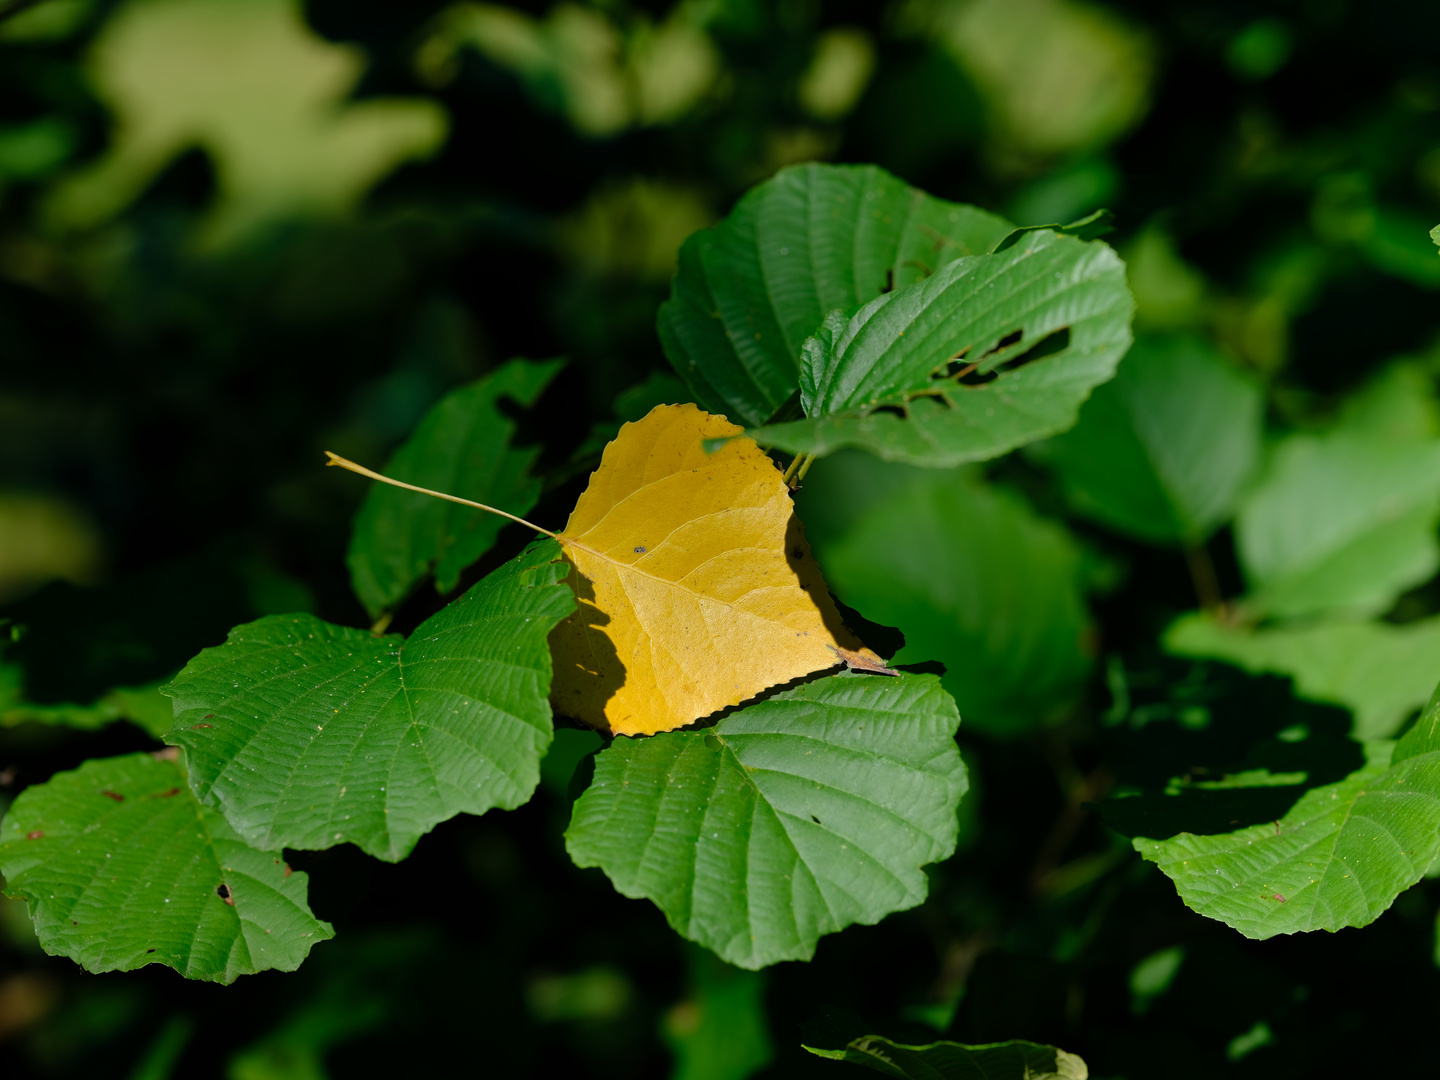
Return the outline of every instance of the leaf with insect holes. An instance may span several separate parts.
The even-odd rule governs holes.
[[[922,867],[950,856],[957,840],[957,806],[968,784],[954,736],[960,717],[935,675],[880,676],[845,673],[799,686],[726,716],[709,729],[613,740],[596,758],[594,780],[576,803],[565,843],[576,865],[601,867],[621,894],[652,899],[676,931],[742,968],[811,957],[819,937],[855,923],[869,924],[923,902],[928,886]]]
[[[0,824],[0,868],[9,895],[27,900],[41,946],[50,954],[67,956],[91,972],[126,971],[156,963],[172,967],[186,977],[229,984],[239,976],[269,969],[295,971],[314,944],[334,936],[331,926],[313,917],[306,903],[307,875],[290,871],[279,855],[247,846],[220,814],[195,800],[181,765],[145,753],[91,761],[22,792]]]
[[[862,448],[885,459],[934,467],[992,458],[1031,441],[1069,429],[1092,388],[1111,378],[1131,342],[1130,322],[1134,304],[1120,259],[1106,244],[1047,231],[1029,233],[1004,252],[955,259],[920,282],[882,295],[851,314],[834,311],[804,348],[800,384],[805,419],[774,424],[748,432],[762,445],[797,453],[824,455],[846,446]]]
[[[886,292],[918,281],[958,257],[985,253],[1013,229],[1009,222],[979,209],[934,198],[877,167],[809,164],[784,169],[748,193],[721,224],[693,235],[682,247],[671,298],[659,309],[658,330],[665,353],[703,407],[747,424],[764,424],[798,387],[802,346],[831,311],[852,309]]]
[[[550,635],[556,670],[551,696],[557,711],[618,734],[650,734],[683,726],[774,686],[837,665],[845,652],[864,649],[842,623],[808,548],[786,484],[775,464],[747,438],[730,439],[714,453],[705,452],[703,441],[741,434],[738,427],[687,404],[655,407],[643,420],[625,425],[606,451],[559,539],[573,568],[569,578],[580,604]]]
[[[514,360],[479,380],[449,394],[433,407],[390,461],[386,472],[395,479],[447,492],[521,515],[533,508],[540,494],[540,481],[528,475],[539,448],[516,449],[510,445],[517,424],[500,410],[506,398],[525,408],[531,407],[564,365],[563,360],[542,363]],[[397,606],[433,567],[437,592],[454,590],[464,569],[490,549],[507,521],[496,515],[387,485],[372,485],[357,515],[347,555],[353,587],[372,618]]]
[[[518,807],[529,799],[539,779],[539,763],[554,737],[548,696],[552,666],[545,636],[575,605],[556,543],[538,541],[426,621],[406,639],[329,624],[311,616],[273,616],[235,628],[223,645],[202,651],[165,689],[174,699],[176,722],[166,739],[186,748],[192,788],[205,803],[218,807],[243,838],[257,846],[323,849],[347,841],[382,859],[397,861],[406,856],[423,833],[457,814]]]
[[[899,1080],[1088,1080],[1088,1068],[1080,1057],[1054,1047],[1018,1040],[992,1044],[970,1045],[945,1041],[921,1045],[905,1045],[874,1034],[857,1038],[841,1049],[823,1049],[806,1045],[805,1049],[818,1056],[863,1066]]]
[[[1368,764],[1341,781],[1307,790],[1283,818],[1225,834],[1199,835],[1183,832],[1167,839],[1134,838],[1133,847],[1172,879],[1183,902],[1200,914],[1225,922],[1253,940],[1297,932],[1366,926],[1380,916],[1400,893],[1420,880],[1440,852],[1440,697],[1437,693],[1416,726],[1397,743],[1378,741],[1367,745]]]

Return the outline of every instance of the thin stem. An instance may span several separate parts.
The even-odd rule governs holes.
[[[1199,605],[1205,612],[1215,612],[1224,605],[1213,563],[1204,544],[1192,544],[1185,547],[1184,553]]]
[[[803,453],[795,456],[789,464],[782,477],[783,482],[789,484],[792,478],[802,463],[805,456]]]
[[[542,528],[524,519],[488,505],[399,481],[382,475],[348,460],[330,451],[325,451],[328,458],[327,465],[338,466],[361,475],[401,488],[485,511],[508,519],[549,537],[558,539],[557,534]]]
[[[814,454],[807,455],[796,476],[796,483],[803,481],[811,466],[816,459],[818,455]]]

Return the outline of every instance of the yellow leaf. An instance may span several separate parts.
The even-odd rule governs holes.
[[[706,454],[702,440],[740,435],[741,428],[689,405],[659,406],[646,417],[620,429],[558,538],[572,567],[570,579],[580,606],[549,635],[555,669],[551,700],[557,711],[621,735],[651,734],[683,726],[771,687],[837,664],[856,654],[880,663],[843,625],[806,542],[781,472],[751,439],[732,438],[713,454]]]

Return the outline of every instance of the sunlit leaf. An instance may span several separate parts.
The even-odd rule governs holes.
[[[682,248],[672,296],[660,309],[658,329],[667,356],[704,407],[742,424],[757,425],[766,422],[799,386],[801,348],[831,311],[856,307],[888,291],[918,282],[958,257],[983,254],[1011,230],[1010,222],[978,209],[933,198],[876,167],[811,164],[787,169],[750,191],[719,226],[693,235]]]
[[[1380,622],[1327,622],[1249,631],[1230,627],[1197,613],[1178,619],[1163,636],[1166,650],[1178,655],[1218,658],[1256,673],[1268,671],[1293,676],[1298,695],[1344,706],[1354,713],[1354,733],[1357,738],[1391,737],[1411,714],[1423,706],[1440,675],[1440,617],[1399,625]]]
[[[569,579],[580,605],[550,636],[556,664],[552,697],[557,711],[618,734],[648,734],[683,726],[769,688],[841,663],[840,649],[859,650],[863,647],[843,626],[806,543],[785,482],[777,466],[747,438],[730,439],[715,453],[706,453],[704,439],[738,435],[741,429],[690,405],[659,406],[640,421],[625,425],[609,447],[559,539],[574,569]]]
[[[1056,471],[1070,503],[1083,514],[1132,536],[1161,543],[1198,543],[1232,515],[1242,488],[1259,461],[1263,401],[1260,388],[1197,339],[1142,339],[1128,352],[1114,379],[1096,389],[1073,429],[1035,447],[1033,455]]]
[[[498,407],[503,398],[529,408],[563,366],[563,360],[537,364],[516,360],[475,382],[448,395],[430,410],[385,470],[394,479],[495,506],[518,516],[528,513],[540,495],[540,482],[528,474],[539,449],[510,447],[517,425]],[[371,485],[356,519],[347,556],[353,587],[373,618],[396,606],[432,568],[438,592],[454,589],[463,570],[490,549],[507,520],[496,515],[388,485]]]
[[[224,645],[201,652],[165,690],[175,699],[175,726],[166,739],[187,748],[191,785],[202,800],[221,809],[240,835],[261,847],[327,848],[347,841],[384,860],[399,861],[432,826],[461,812],[479,814],[493,807],[512,808],[528,800],[539,780],[539,763],[553,737],[548,695],[551,663],[545,636],[574,606],[557,545],[548,540],[531,546],[417,628],[408,640],[329,624],[311,616],[273,616],[234,629]]]
[[[825,454],[845,446],[857,446],[888,460],[940,467],[991,458],[1031,441],[1070,428],[1091,389],[1110,378],[1129,345],[1133,303],[1119,258],[1106,244],[1044,231],[1023,234],[1024,240],[1000,253],[956,259],[916,284],[887,293],[851,314],[835,311],[805,345],[800,382],[805,420],[778,423],[750,432],[760,443],[796,453]]]
[[[843,674],[798,687],[725,717],[708,730],[616,739],[597,756],[594,780],[575,805],[566,845],[577,866],[600,866],[623,895],[653,900],[676,931],[738,966],[754,969],[786,959],[809,959],[819,937],[858,922],[867,924],[922,902],[928,889],[922,866],[948,857],[956,841],[956,807],[966,788],[965,771],[953,738],[960,717],[934,675],[892,677]]]
[[[190,978],[229,983],[239,976],[273,968],[293,972],[316,943],[334,936],[330,925],[315,919],[306,904],[307,876],[289,871],[280,855],[246,845],[220,814],[195,800],[178,763],[142,754],[90,761],[22,793],[0,824],[0,866],[8,894],[27,900],[40,941],[48,953],[68,956],[90,971],[125,971],[160,962]]]
[[[1340,782],[1312,788],[1280,819],[1217,836],[1182,833],[1167,839],[1135,838],[1134,848],[1173,879],[1182,900],[1200,914],[1223,921],[1250,938],[1263,939],[1279,934],[1367,925],[1387,909],[1399,893],[1419,881],[1440,851],[1440,707],[1434,699],[1419,723],[1397,743],[1371,743],[1369,764]]]

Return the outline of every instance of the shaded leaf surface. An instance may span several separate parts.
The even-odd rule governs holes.
[[[395,479],[494,506],[521,517],[534,507],[542,485],[528,474],[539,449],[510,447],[517,425],[498,408],[505,397],[528,409],[563,366],[563,361],[537,363],[515,360],[477,381],[451,393],[433,407],[387,465],[386,474]],[[493,514],[388,485],[371,485],[355,521],[347,556],[353,587],[372,618],[397,606],[432,568],[438,593],[455,589],[463,570],[491,548],[507,521]]]
[[[1323,436],[1293,435],[1280,442],[1261,481],[1242,506],[1236,525],[1237,550],[1251,590],[1246,605],[1257,614],[1285,618],[1330,611],[1356,615],[1379,614],[1404,590],[1432,576],[1440,562],[1435,530],[1440,514],[1440,440],[1383,439],[1367,431],[1344,427]]]
[[[958,257],[983,254],[1011,230],[1009,222],[976,208],[933,198],[874,166],[809,164],[786,169],[748,193],[722,223],[691,237],[682,248],[672,296],[660,309],[657,326],[666,355],[704,407],[747,425],[763,424],[792,394],[798,385],[801,347],[832,310],[851,309],[887,291],[913,284]]]
[[[1190,614],[1173,623],[1164,636],[1165,649],[1177,655],[1218,658],[1253,672],[1269,671],[1293,676],[1297,693],[1311,699],[1344,705],[1354,713],[1354,735],[1360,739],[1392,736],[1414,711],[1424,705],[1440,673],[1440,617],[1399,625],[1377,622],[1320,623],[1251,631],[1229,628],[1200,614]]]
[[[1035,456],[1053,468],[1075,510],[1129,535],[1159,543],[1197,543],[1232,515],[1242,488],[1259,462],[1262,400],[1260,388],[1196,339],[1175,339],[1141,339],[1125,356],[1114,379],[1095,390],[1074,428],[1034,448]]]
[[[965,771],[953,738],[960,717],[933,675],[889,677],[842,674],[796,688],[732,714],[705,731],[676,732],[644,739],[618,738],[597,757],[594,781],[576,803],[566,845],[577,866],[600,866],[623,895],[653,899],[676,931],[738,966],[754,969],[786,959],[809,959],[820,936],[857,922],[867,924],[921,902],[927,893],[923,866],[949,856],[956,840],[956,807],[966,788]]]
[[[704,439],[741,434],[737,427],[688,405],[655,407],[643,420],[625,425],[606,451],[559,539],[574,569],[570,578],[580,605],[550,636],[556,664],[553,697],[557,711],[619,734],[649,734],[682,726],[791,680],[838,664],[837,647],[860,651],[859,642],[844,628],[807,545],[787,487],[777,466],[747,438],[731,439],[713,454],[703,450]]]
[[[804,348],[800,384],[806,420],[774,424],[750,433],[762,444],[798,453],[826,454],[846,445],[860,447],[887,459],[937,467],[987,459],[1074,425],[1078,409],[1094,387],[1110,378],[1129,345],[1133,304],[1120,259],[1107,245],[1045,231],[1030,233],[1005,252],[957,259],[917,284],[885,294],[851,314],[834,312]],[[967,383],[961,379],[993,374],[991,381]]]
[[[1285,933],[1368,925],[1389,907],[1399,893],[1419,881],[1440,850],[1440,710],[1433,701],[1424,718],[1396,744],[1372,743],[1370,763],[1340,782],[1310,789],[1280,821],[1213,836],[1183,833],[1166,840],[1135,838],[1134,848],[1172,878],[1184,902],[1199,913],[1223,921],[1250,938],[1262,939]]]
[[[0,872],[5,876],[7,893],[27,900],[40,941],[47,952],[67,956],[93,972],[132,970],[155,962],[170,966],[188,978],[227,983],[241,975],[269,969],[295,971],[315,943],[334,936],[330,925],[314,918],[306,904],[307,875],[291,873],[277,853],[256,850],[238,837],[220,814],[194,799],[181,766],[143,753],[92,761],[23,792],[0,824]]]
[[[806,1045],[805,1049],[818,1056],[860,1065],[900,1080],[1088,1080],[1088,1068],[1080,1057],[1057,1048],[1019,1040],[983,1045],[968,1045],[945,1041],[922,1045],[904,1045],[876,1035],[868,1035],[854,1040],[841,1049],[824,1049]]]
[[[374,856],[393,861],[406,856],[423,832],[460,812],[480,814],[493,807],[512,808],[528,800],[539,778],[539,763],[554,735],[547,699],[551,666],[545,635],[574,607],[557,544],[549,540],[532,545],[416,629],[408,640],[329,624],[310,616],[273,616],[234,629],[224,645],[201,652],[166,689],[175,700],[176,723],[167,740],[187,748],[191,785],[202,800],[221,809],[240,834],[257,846],[323,849],[348,840]]]
[[[906,645],[892,660],[898,665],[937,660],[945,665],[944,687],[954,696],[968,725],[995,733],[1018,732],[1035,726],[1065,707],[1084,680],[1093,660],[1085,643],[1090,622],[1082,594],[1079,550],[1064,529],[1039,517],[1017,496],[964,478],[932,474],[934,479],[916,481],[873,507],[848,532],[822,552],[824,567],[842,600],[870,619],[903,629]]]

